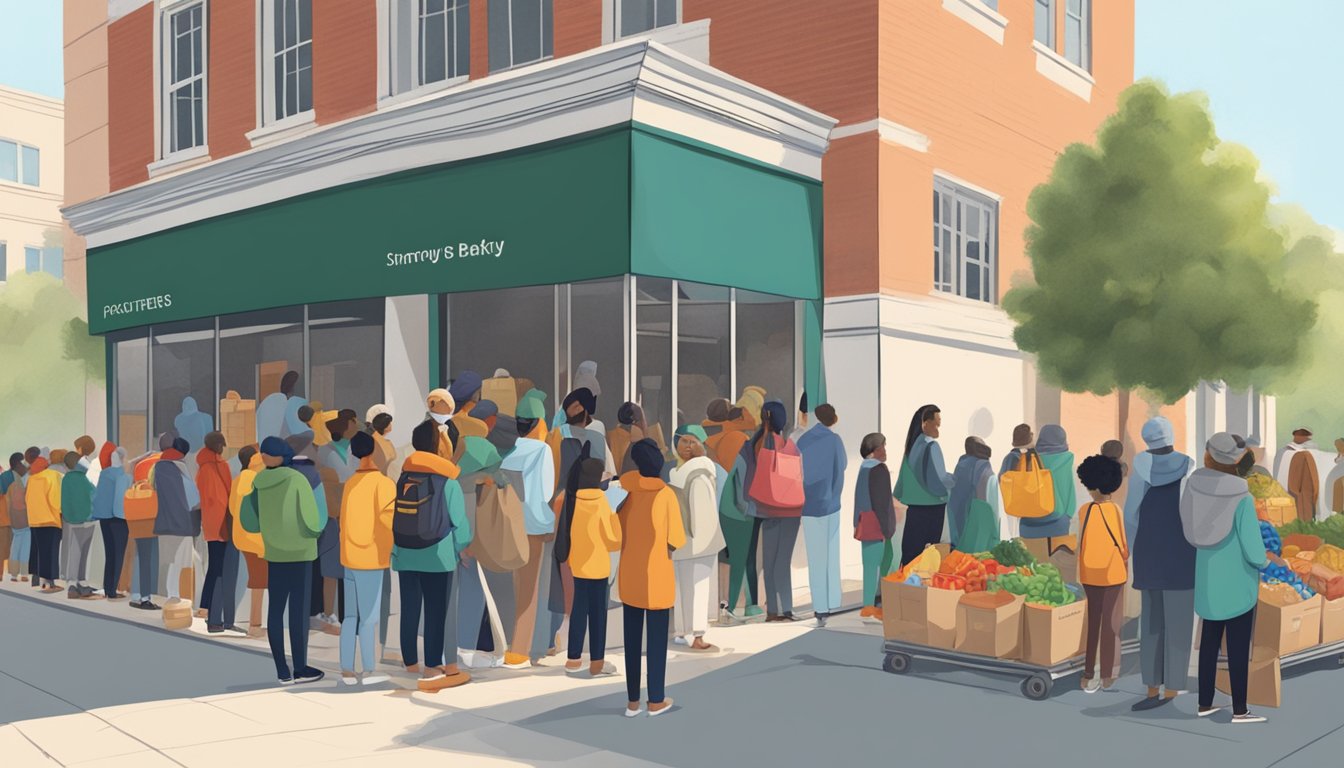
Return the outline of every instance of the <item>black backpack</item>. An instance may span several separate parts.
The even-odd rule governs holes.
[[[449,513],[445,491],[446,478],[432,473],[404,471],[398,480],[392,527],[395,546],[408,549],[426,549],[437,544],[453,532],[455,526]]]

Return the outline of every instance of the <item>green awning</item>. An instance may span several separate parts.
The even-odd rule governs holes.
[[[821,298],[821,184],[667,134],[627,124],[619,128],[508,153],[354,183],[92,249],[87,260],[90,328],[95,334],[144,325],[285,306],[369,297],[453,292],[572,282],[630,273],[730,286],[800,299]]]

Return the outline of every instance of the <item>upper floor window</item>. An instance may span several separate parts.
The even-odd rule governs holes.
[[[960,186],[940,179],[934,185],[934,283],[937,290],[988,303],[997,303],[997,204],[986,197]]]
[[[163,156],[206,145],[206,38],[205,31],[206,15],[204,2],[174,4],[164,10],[162,31],[161,80],[163,90],[161,100]]]
[[[1065,0],[1064,49],[1065,58],[1076,66],[1090,71],[1091,61],[1091,20],[1090,16],[1091,0]]]
[[[7,254],[7,244],[0,240],[0,282],[3,282],[7,280],[8,271]]]
[[[651,31],[658,28],[677,24],[679,20],[681,0],[612,0],[615,4],[615,19],[618,37],[626,37]]]
[[[1055,47],[1055,0],[1035,0],[1034,7],[1034,34],[1035,40],[1052,49]]]
[[[8,140],[0,139],[0,180],[19,183],[31,186],[40,186],[40,152],[38,148]]]
[[[489,0],[488,9],[489,68],[491,72],[504,70],[551,57],[553,53],[553,0]]]
[[[61,280],[63,276],[63,249],[59,247],[46,247],[26,246],[24,250],[25,254],[25,268],[28,273],[46,272]]]
[[[427,85],[468,76],[470,45],[469,0],[394,0],[391,9],[391,94],[404,93]]]
[[[990,8],[991,10],[998,11],[998,0],[982,0],[983,4]]]
[[[307,113],[313,109],[312,0],[265,0],[261,39],[264,47],[262,82],[263,86],[262,103],[265,124]]]

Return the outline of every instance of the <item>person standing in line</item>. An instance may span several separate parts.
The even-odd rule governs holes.
[[[966,553],[976,553],[988,551],[1000,541],[998,481],[990,462],[992,450],[982,438],[971,436],[965,440],[965,453],[959,460],[953,473],[955,484],[950,493],[947,511],[949,535],[953,548]]]
[[[761,464],[761,452],[767,448],[783,453],[797,453],[797,448],[782,434],[786,424],[786,409],[782,401],[770,400],[763,405],[761,411],[761,426],[743,451],[746,464],[744,487],[750,501],[748,508],[752,515],[761,519],[761,536],[763,555],[763,573],[766,591],[767,622],[783,622],[796,620],[792,610],[792,556],[799,531],[802,507],[787,507],[773,506],[754,496],[755,478],[758,473],[775,471],[773,467]],[[806,478],[792,478],[802,484]]]
[[[438,388],[428,393],[426,400],[427,418],[432,420],[436,423],[439,433],[437,452],[440,457],[452,460],[457,443],[460,441],[459,428],[452,418],[456,410],[456,402],[448,389]]]
[[[605,660],[606,633],[611,565],[610,553],[620,550],[622,537],[619,519],[611,508],[602,487],[605,467],[602,461],[589,458],[574,463],[566,483],[565,508],[560,519],[568,525],[568,553],[562,553],[574,576],[574,595],[569,621],[566,673],[571,676],[592,678],[617,674],[615,665]],[[589,643],[589,666],[585,672],[581,663],[586,630]]]
[[[393,417],[387,406],[382,404],[378,404],[370,407],[366,414],[366,431],[373,437],[375,444],[374,462],[379,472],[390,476],[397,456],[397,451],[389,436],[393,421]]]
[[[641,406],[633,402],[624,402],[617,411],[617,426],[606,433],[606,437],[617,472],[622,474],[635,468],[629,456],[629,446],[647,436],[648,429],[645,415]]]
[[[905,443],[904,457],[894,491],[894,497],[907,507],[901,545],[901,566],[908,564],[928,546],[941,542],[949,492],[955,484],[954,478],[946,470],[942,450],[937,442],[941,425],[941,410],[935,405],[930,404],[917,409],[912,418]]]
[[[503,665],[504,650],[512,633],[512,626],[505,627],[501,616],[506,614],[512,619],[512,605],[505,602],[506,595],[513,595],[513,572],[496,573],[481,567],[476,551],[484,545],[473,541],[473,545],[463,552],[450,589],[446,636],[455,636],[460,644],[455,650],[463,665],[469,668],[489,668]],[[514,489],[521,501],[522,477],[515,474],[512,478],[501,470],[500,445],[506,454],[513,445],[493,427],[489,438],[465,437],[457,482],[463,492],[465,516],[471,530],[479,536],[477,509],[485,494],[493,494],[496,488],[517,483]],[[486,408],[490,401],[481,401],[475,410]],[[491,418],[497,424],[513,422],[506,416],[504,423]],[[487,603],[487,593],[493,598],[493,604]]]
[[[1077,553],[1077,537],[1069,533],[1078,507],[1075,482],[1074,455],[1069,449],[1067,434],[1061,426],[1052,424],[1043,426],[1036,446],[1043,468],[1051,472],[1054,491],[1054,512],[1043,517],[1021,519],[1019,523],[1021,535],[1038,560],[1046,561],[1062,548]],[[1067,573],[1063,577],[1068,581],[1072,581],[1075,575]]]
[[[279,391],[269,394],[258,403],[255,411],[257,439],[263,440],[267,437],[287,437],[289,433],[286,428],[286,416],[289,404],[299,380],[299,372],[291,370],[285,373],[281,380]],[[294,415],[297,421],[297,407]],[[296,400],[303,400],[300,398],[292,398]]]
[[[766,616],[759,604],[758,546],[762,519],[749,513],[750,504],[746,491],[747,460],[743,450],[756,426],[756,421],[739,407],[730,405],[726,399],[713,401],[707,407],[707,420],[722,427],[720,432],[707,440],[706,446],[717,463],[729,474],[720,496],[720,526],[725,538],[729,569],[728,590],[723,611],[727,624],[765,621]],[[744,598],[744,610],[739,614],[737,606],[739,594]]]
[[[126,451],[109,443],[104,446],[103,454],[108,465],[103,467],[95,491],[93,505],[93,516],[101,530],[104,552],[103,593],[108,600],[118,600],[126,597],[117,591],[129,534],[124,512],[124,496],[131,486],[131,477],[125,472]],[[110,453],[106,450],[110,445],[112,449]]]
[[[30,575],[35,581],[38,577],[28,569],[32,554],[32,532],[28,521],[26,501],[28,466],[24,460],[24,454],[15,452],[9,458],[9,470],[0,475],[0,492],[3,492],[7,499],[12,531],[12,543],[7,551],[10,582],[29,582]]]
[[[1222,709],[1213,704],[1219,653],[1225,636],[1234,725],[1265,722],[1265,718],[1249,711],[1247,699],[1251,638],[1260,581],[1258,572],[1268,566],[1268,555],[1261,536],[1253,501],[1246,480],[1236,475],[1236,466],[1248,449],[1242,437],[1221,431],[1207,441],[1203,468],[1197,469],[1190,477],[1181,498],[1180,513],[1184,536],[1196,549],[1195,582],[1195,611],[1202,621],[1198,666],[1198,716],[1206,717]]]
[[[341,531],[341,560],[345,570],[345,603],[340,644],[342,683],[371,685],[388,681],[388,675],[375,673],[375,647],[380,610],[383,572],[389,568],[392,549],[392,520],[396,497],[396,484],[379,471],[375,460],[376,446],[374,437],[366,433],[356,433],[350,440],[350,452],[360,463],[353,476],[343,485],[341,505],[344,521]],[[356,674],[355,655],[357,643],[361,658],[363,679]]]
[[[336,626],[338,635],[342,621],[337,615],[340,591],[345,577],[345,570],[341,565],[340,527],[343,511],[341,505],[344,485],[354,474],[361,462],[352,455],[349,447],[352,436],[357,433],[357,412],[346,409],[338,412],[337,417],[327,421],[325,425],[332,439],[318,450],[318,471],[328,515],[328,524],[319,542],[319,556],[323,590],[323,613],[319,618],[328,627]]]
[[[1159,416],[1146,421],[1141,432],[1149,450],[1136,456],[1125,505],[1126,532],[1133,544],[1133,587],[1141,594],[1140,633],[1140,663],[1142,680],[1147,687],[1147,696],[1130,707],[1134,711],[1144,711],[1162,706],[1188,687],[1188,671],[1193,630],[1196,551],[1183,536],[1180,519],[1180,501],[1185,480],[1193,468],[1193,459],[1174,450],[1174,430],[1169,420]]]
[[[29,463],[30,467],[25,498],[30,527],[32,531],[35,568],[32,562],[29,566],[40,580],[42,593],[50,594],[62,591],[56,584],[59,568],[62,532],[61,501],[61,477],[38,452]]]
[[[246,635],[245,631],[236,625],[236,587],[238,580],[239,552],[232,540],[231,526],[228,518],[233,479],[228,463],[222,454],[227,447],[224,435],[216,430],[205,434],[204,446],[196,455],[197,472],[196,480],[200,501],[203,535],[206,541],[208,555],[207,570],[201,597],[201,607],[207,611],[207,631],[212,634],[227,632],[237,635]]]
[[[1000,480],[1008,472],[1019,468],[1020,463],[1030,450],[1034,449],[1035,435],[1031,426],[1027,424],[1019,424],[1014,429],[1012,439],[1012,448],[1004,457],[998,475]],[[1020,534],[1019,519],[1010,515],[1001,515],[1000,528],[1000,540],[1006,540],[1017,538]]]
[[[180,583],[181,571],[194,567],[195,541],[201,534],[200,496],[195,483],[191,481],[184,460],[191,447],[184,438],[178,437],[173,440],[172,447],[163,453],[153,470],[153,483],[158,505],[158,512],[154,526],[154,532],[169,553],[170,562],[168,567],[166,588],[169,605],[181,602]]]
[[[456,659],[457,637],[445,638],[446,618],[451,582],[462,552],[470,544],[472,535],[460,486],[455,481],[461,471],[456,464],[437,455],[438,439],[437,425],[430,419],[415,427],[412,436],[412,447],[416,450],[406,459],[398,489],[425,478],[432,489],[430,503],[441,505],[451,523],[449,532],[432,546],[416,549],[394,544],[391,555],[391,567],[398,575],[402,598],[401,613],[401,645],[403,660],[409,672],[421,671],[417,686],[423,692],[435,692],[470,682],[470,675],[460,670]],[[424,617],[424,661],[423,672],[417,656],[418,634],[422,610]],[[445,648],[453,651],[452,659],[445,659]]]
[[[870,433],[861,440],[860,453],[862,461],[856,482],[854,496],[854,538],[860,542],[863,572],[863,606],[859,617],[880,622],[883,618],[882,608],[877,605],[879,582],[891,568],[893,558],[892,539],[896,533],[897,519],[893,502],[890,473],[886,465],[887,455],[887,440],[881,433]]]
[[[183,399],[181,412],[174,418],[173,425],[178,436],[186,440],[192,446],[204,446],[206,437],[214,428],[212,416],[200,411],[194,397],[187,396]]]
[[[553,546],[556,519],[550,501],[555,491],[555,466],[551,450],[546,443],[532,437],[519,436],[512,452],[503,458],[501,469],[521,475],[524,519],[529,548],[528,561],[514,575],[515,616],[513,638],[504,660],[504,667],[512,669],[524,669],[533,665],[533,641],[540,603],[549,593],[540,592],[544,565],[549,563]],[[520,435],[533,435],[545,415],[540,397],[525,396],[517,407],[517,430]]]
[[[801,521],[807,554],[809,585],[818,626],[825,627],[828,616],[841,607],[840,554],[840,512],[847,465],[847,456],[841,437],[833,430],[839,419],[833,406],[821,403],[815,410],[817,423],[797,438],[797,446],[802,456],[806,498]]]
[[[474,371],[467,370],[460,373],[452,382],[448,390],[455,403],[455,410],[451,420],[461,437],[471,436],[485,438],[488,434],[489,430],[487,425],[472,412],[480,400],[483,383],[482,377]],[[462,440],[458,439],[455,442],[455,459],[460,458],[462,447]]]
[[[128,548],[127,561],[131,571],[129,590],[131,598],[130,608],[143,610],[160,610],[159,606],[152,602],[152,596],[156,589],[160,563],[158,540],[154,533],[155,518],[143,520],[128,521],[128,532],[132,548]],[[161,459],[164,452],[171,449],[174,435],[170,432],[161,434],[158,441],[159,451],[144,454],[132,462],[131,471],[133,484],[140,483],[152,484],[153,469]]]
[[[262,441],[261,454],[265,468],[253,479],[253,490],[243,498],[239,509],[243,530],[262,535],[267,563],[269,604],[267,620],[268,638],[280,685],[321,681],[325,673],[307,664],[309,605],[313,564],[317,557],[317,540],[327,521],[309,479],[290,466],[295,454],[285,440],[272,436]],[[284,632],[286,613],[288,618],[292,667],[285,661]]]
[[[687,540],[673,555],[677,594],[674,619],[674,642],[693,652],[714,653],[719,649],[705,640],[710,614],[710,582],[719,552],[723,549],[724,540],[718,524],[717,465],[706,454],[704,429],[697,424],[679,426],[674,435],[678,465],[669,473],[669,485],[673,488],[680,505],[680,511]]]
[[[8,564],[12,561],[11,551],[13,544],[13,523],[10,511],[10,503],[8,495],[8,489],[16,480],[13,470],[7,469],[0,473],[0,580],[2,580]]]
[[[94,487],[87,477],[87,468],[80,453],[71,451],[64,458],[66,473],[61,482],[61,504],[63,524],[63,537],[66,542],[64,570],[67,582],[67,598],[72,599],[89,599],[100,598],[95,589],[86,583],[88,559],[97,522],[92,519]]]
[[[243,499],[252,492],[255,478],[265,467],[262,457],[255,445],[246,445],[239,450],[238,456],[240,472],[232,481],[229,498],[229,511],[232,522],[231,539],[234,546],[245,560],[248,574],[247,585],[250,595],[249,621],[247,635],[251,638],[260,638],[265,636],[262,617],[263,597],[268,587],[267,563],[264,557],[264,540],[260,534],[247,531],[242,525],[241,508]]]
[[[44,586],[40,574],[41,547],[37,541],[43,538],[43,534],[34,531],[30,523],[30,534],[32,539],[27,569],[32,578],[31,587],[39,590]],[[42,467],[46,467],[48,463],[41,448],[35,446],[31,446],[23,452],[24,462],[29,471],[21,478],[22,486],[21,491],[24,495],[26,505],[28,485],[36,473],[32,470],[40,459],[43,463]]]
[[[317,557],[311,564],[313,572],[309,581],[310,594],[308,606],[310,611],[309,630],[320,631],[335,636],[339,635],[339,624],[327,611],[327,595],[324,579],[326,574],[339,567],[339,536],[333,537],[329,530],[333,530],[330,510],[322,486],[320,472],[315,461],[318,449],[313,442],[313,432],[309,429],[289,436],[286,441],[293,454],[288,466],[301,474],[308,482],[313,492],[324,523],[317,542]],[[311,410],[306,404],[301,412],[306,414]],[[336,599],[333,593],[332,602]]]
[[[1129,549],[1121,510],[1110,498],[1121,485],[1124,474],[1119,462],[1104,455],[1094,455],[1084,460],[1078,468],[1077,475],[1092,499],[1079,512],[1082,519],[1079,537],[1078,578],[1086,594],[1087,626],[1084,668],[1080,684],[1085,693],[1112,689],[1121,669],[1120,634],[1123,621],[1124,590],[1129,577],[1128,571]],[[1097,680],[1098,654],[1100,658],[1100,681]]]
[[[621,564],[618,575],[620,597],[624,604],[624,638],[626,649],[627,705],[624,715],[632,718],[641,714],[641,644],[648,664],[648,715],[653,718],[670,710],[674,700],[664,695],[670,612],[675,602],[675,579],[671,553],[685,545],[686,537],[674,492],[661,479],[664,460],[658,444],[649,438],[633,444],[630,451],[639,470],[622,475],[620,483],[629,496],[618,513],[622,533]]]

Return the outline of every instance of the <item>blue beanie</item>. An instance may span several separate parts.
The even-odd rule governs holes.
[[[630,456],[642,477],[660,478],[664,463],[663,455],[656,442],[651,439],[643,439],[633,444],[630,448]]]
[[[482,377],[478,373],[469,370],[461,373],[452,383],[449,387],[449,391],[456,403],[463,404],[467,402],[480,391],[483,385]]]
[[[264,439],[261,444],[260,451],[263,455],[281,458],[283,466],[288,466],[291,462],[294,456],[294,451],[284,439],[272,436]]]

